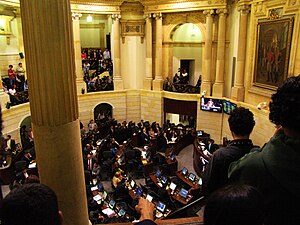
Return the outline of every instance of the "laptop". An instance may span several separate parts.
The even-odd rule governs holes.
[[[166,184],[167,182],[167,178],[163,176],[161,178],[161,182],[162,184]]]
[[[186,176],[188,172],[187,168],[183,167],[182,172],[183,175]]]
[[[152,202],[153,198],[151,195],[147,194],[146,199],[150,202]]]
[[[173,192],[175,190],[177,185],[174,183],[172,181],[169,187]]]
[[[166,206],[165,204],[160,201],[159,201],[157,205],[157,210],[158,210],[162,213],[164,213]]]
[[[192,181],[193,183],[195,181],[196,177],[196,175],[192,173],[190,173],[188,179]]]
[[[118,216],[121,217],[123,217],[126,213],[124,209],[122,208],[121,207],[118,213]]]
[[[186,189],[182,188],[179,193],[180,196],[185,199],[187,198],[188,192]]]
[[[156,176],[158,179],[161,175],[161,172],[162,171],[158,170],[156,172]]]
[[[115,200],[111,199],[109,202],[109,204],[108,204],[111,209],[113,209],[114,208],[116,204]]]
[[[140,198],[143,194],[143,192],[141,188],[139,186],[136,191],[136,193]]]

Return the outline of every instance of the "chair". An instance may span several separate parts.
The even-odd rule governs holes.
[[[17,161],[15,164],[15,169],[16,173],[20,172],[27,168],[28,164],[28,162],[24,160],[19,160],[21,161]]]
[[[101,177],[104,180],[106,180],[113,176],[113,159],[114,157],[112,152],[110,151],[104,151],[103,154],[103,160],[101,162],[101,168],[102,170]]]

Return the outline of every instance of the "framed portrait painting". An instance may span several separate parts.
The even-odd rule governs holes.
[[[253,84],[255,86],[264,88],[272,90],[276,90],[279,85],[287,78],[291,45],[292,34],[293,28],[293,18],[291,17],[289,18],[270,20],[266,21],[258,22],[257,33],[256,55],[255,60],[255,66]]]

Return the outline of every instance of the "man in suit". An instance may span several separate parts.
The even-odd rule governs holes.
[[[11,135],[7,135],[7,137],[5,145],[5,150],[8,151],[14,151],[16,148],[15,140],[11,139]]]
[[[141,145],[143,146],[150,143],[150,138],[146,131],[146,128],[143,128],[143,131],[140,136],[141,138]]]
[[[220,147],[216,144],[215,144],[213,139],[208,139],[206,149],[212,154]]]
[[[90,154],[87,154],[86,158],[84,158],[84,170],[86,170],[90,172],[91,173],[92,173],[93,167],[95,161],[94,160],[91,156]]]

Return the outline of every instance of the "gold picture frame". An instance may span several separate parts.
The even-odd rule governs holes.
[[[276,90],[278,86],[280,86],[287,77],[288,73],[288,69],[290,53],[293,28],[293,24],[294,18],[290,17],[286,18],[264,21],[259,21],[257,27],[257,38],[255,60],[255,65],[253,81],[254,86],[263,88],[271,90]]]

